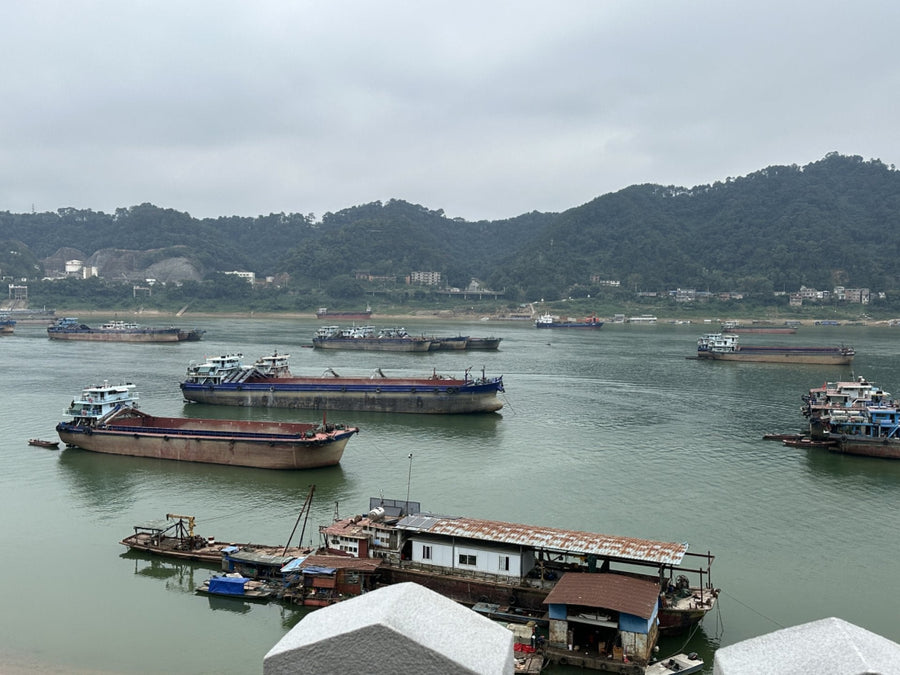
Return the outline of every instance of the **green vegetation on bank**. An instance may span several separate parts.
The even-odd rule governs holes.
[[[900,173],[879,161],[834,153],[806,166],[773,166],[747,176],[692,188],[652,185],[633,186],[560,213],[530,213],[506,220],[470,222],[397,199],[356,206],[322,216],[295,214],[204,219],[149,204],[117,209],[114,214],[65,208],[53,213],[14,214],[0,211],[0,278],[28,285],[31,305],[84,306],[122,310],[137,307],[176,311],[187,304],[199,311],[313,311],[320,306],[355,309],[365,304],[402,309],[449,308],[491,314],[515,311],[520,304],[546,300],[552,308],[603,315],[646,312],[675,317],[699,313],[734,316],[892,316],[900,313]],[[789,308],[787,294],[803,286],[829,291],[839,286],[871,289],[872,304],[807,303],[801,308]],[[440,273],[442,288],[466,288],[473,279],[502,294],[502,301],[452,297],[431,287],[409,284],[408,277],[414,271]],[[676,288],[741,294],[742,301],[676,303],[666,294]],[[50,269],[59,274],[71,258],[97,268],[102,279],[40,281]],[[254,287],[225,272],[238,270],[272,282]],[[640,297],[637,292],[657,293],[657,297]]]

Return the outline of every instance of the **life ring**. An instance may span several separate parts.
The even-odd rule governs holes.
[[[273,393],[275,392],[275,388],[274,386],[270,386],[269,388],[269,392]]]

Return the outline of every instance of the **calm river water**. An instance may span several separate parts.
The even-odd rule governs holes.
[[[719,605],[687,645],[677,638],[661,643],[662,655],[681,649],[702,653],[710,667],[715,648],[783,627],[834,615],[900,642],[897,533],[900,529],[900,463],[788,448],[762,439],[763,433],[799,430],[801,394],[824,381],[863,375],[893,392],[900,392],[900,328],[804,327],[796,336],[743,336],[745,341],[854,345],[858,354],[853,367],[712,363],[688,360],[705,325],[605,326],[598,331],[535,330],[530,324],[406,322],[411,332],[502,336],[500,351],[415,354],[370,354],[308,350],[315,321],[202,319],[177,323],[208,330],[204,342],[155,345],[69,343],[48,340],[43,327],[19,325],[13,336],[2,338],[3,413],[0,417],[0,507],[3,517],[0,563],[4,586],[0,634],[0,670],[81,673],[261,673],[263,656],[304,614],[281,606],[217,603],[192,593],[210,569],[127,554],[118,542],[137,524],[173,513],[196,516],[198,533],[221,540],[285,543],[311,484],[317,489],[304,543],[335,514],[364,513],[370,496],[415,500],[435,512],[688,543],[692,550],[714,552],[713,582],[722,589]],[[367,372],[378,366],[389,374],[461,374],[466,367],[504,377],[507,389],[501,414],[485,416],[388,416],[334,413],[329,420],[357,424],[363,431],[349,442],[340,468],[291,473],[99,455],[73,449],[54,451],[27,446],[30,436],[50,439],[66,405],[86,383],[134,381],[150,414],[315,420],[310,413],[209,407],[183,403],[177,385],[190,361],[239,350],[250,360],[276,349],[291,352],[294,373]]]

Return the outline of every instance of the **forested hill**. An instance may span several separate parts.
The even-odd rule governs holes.
[[[773,166],[744,177],[689,189],[651,185],[632,186],[561,214],[543,234],[522,248],[491,280],[496,286],[513,285],[529,278],[541,280],[545,288],[530,287],[531,297],[558,297],[574,284],[587,284],[592,275],[621,281],[627,288],[648,290],[686,288],[756,292],[798,289],[800,285],[829,289],[836,285],[884,290],[900,288],[900,173],[878,161],[830,154],[823,159],[805,166]]]
[[[805,166],[772,166],[749,175],[693,188],[635,185],[558,214],[534,212],[506,220],[473,222],[446,218],[442,212],[398,200],[356,206],[315,219],[312,215],[291,214],[203,219],[149,204],[117,209],[114,214],[72,209],[30,214],[0,213],[0,274],[33,277],[43,273],[40,262],[77,252],[87,261],[111,259],[111,251],[128,251],[136,269],[170,258],[188,259],[202,274],[239,268],[265,275],[286,272],[306,286],[361,271],[380,276],[403,276],[414,270],[439,270],[450,285],[463,286],[473,277],[496,289],[507,289],[511,298],[555,297],[590,292],[598,279],[618,280],[627,289],[662,290],[675,287],[752,292],[795,290],[802,284],[825,289],[837,285],[885,290],[899,289],[900,215],[900,175],[881,161],[833,154]]]

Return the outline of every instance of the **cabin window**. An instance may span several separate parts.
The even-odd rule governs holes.
[[[423,545],[422,550],[422,560],[432,560],[432,546]]]
[[[499,556],[499,569],[502,571],[509,571],[510,567],[510,556]]]
[[[460,565],[465,565],[474,566],[478,563],[475,555],[463,554],[459,554],[458,560]]]

